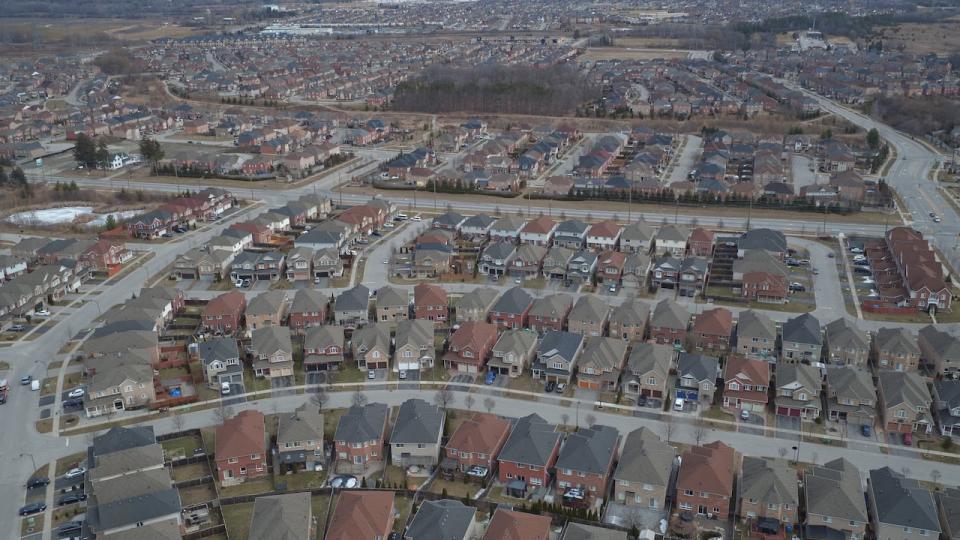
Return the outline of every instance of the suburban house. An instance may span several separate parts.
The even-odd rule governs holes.
[[[215,441],[216,445],[215,454],[217,475],[222,485],[227,486],[238,484],[246,480],[268,475],[267,465],[268,451],[265,429],[265,417],[261,412],[254,410],[243,410],[216,427]]]
[[[803,361],[816,362],[820,360],[823,344],[823,337],[820,322],[817,318],[807,312],[796,317],[789,319],[783,324],[781,340],[782,345],[780,358],[786,362],[798,362]]]
[[[549,330],[560,331],[566,329],[567,319],[573,303],[572,297],[566,294],[558,293],[535,299],[528,313],[528,328],[541,334]]]
[[[739,466],[737,453],[730,447],[717,441],[701,446],[693,446],[681,456],[681,464],[676,482],[676,500],[677,508],[724,521],[730,515],[732,508],[730,503],[733,496],[734,477]]]
[[[436,352],[434,340],[434,322],[430,320],[420,319],[402,321],[398,324],[394,342],[394,362],[393,367],[394,371],[407,371],[433,368]]]
[[[709,264],[706,258],[689,256],[682,260],[677,275],[677,286],[679,295],[684,296],[695,297],[704,291],[709,273]]]
[[[740,313],[736,331],[737,339],[736,352],[745,356],[766,361],[775,361],[775,353],[777,341],[777,331],[775,323],[766,314],[751,309]]]
[[[599,251],[606,251],[604,250],[616,251],[620,238],[623,229],[620,225],[610,219],[593,224],[588,230],[586,240],[587,248]]]
[[[384,286],[379,289],[376,294],[375,307],[376,321],[381,322],[389,322],[393,323],[409,319],[409,298],[406,290],[390,286]]]
[[[709,406],[713,401],[713,396],[716,389],[716,381],[720,374],[719,362],[718,358],[704,355],[681,352],[677,360],[677,383],[674,393],[674,399],[681,399],[689,403],[701,403]]]
[[[407,527],[403,537],[404,540],[414,540],[436,538],[441,538],[447,540],[471,540],[479,537],[479,527],[476,520],[476,509],[460,501],[449,499],[441,499],[434,501],[425,501],[421,506]]]
[[[580,388],[616,393],[619,387],[620,375],[624,365],[627,349],[627,342],[618,338],[608,337],[593,337],[588,339],[577,365],[578,372],[577,383]]]
[[[567,277],[567,269],[573,257],[575,252],[570,249],[558,246],[555,246],[550,248],[544,257],[541,265],[543,277],[549,280],[565,280]]]
[[[284,321],[288,305],[285,291],[273,290],[275,291],[266,291],[254,297],[247,305],[245,312],[245,319],[247,331],[251,331],[269,326],[280,326]]]
[[[634,222],[623,229],[620,240],[621,251],[629,253],[649,253],[652,242],[657,230],[652,226],[642,222]]]
[[[526,224],[520,232],[520,243],[545,247],[550,247],[552,242],[553,235],[557,227],[557,223],[549,217],[545,216],[541,216],[537,218],[526,223]]]
[[[350,472],[356,474],[364,474],[373,466],[381,464],[385,461],[385,442],[389,411],[388,407],[381,403],[369,403],[362,406],[353,405],[339,419],[333,439],[337,472]]]
[[[708,258],[713,255],[713,251],[715,240],[715,232],[701,227],[697,227],[692,230],[688,239],[689,248],[691,256]]]
[[[520,287],[512,287],[503,294],[494,304],[489,313],[489,321],[501,328],[510,328],[517,329],[526,327],[528,314],[533,302],[532,296],[524,289]]]
[[[154,383],[153,369],[151,365],[133,357],[129,359],[118,359],[107,356],[85,360],[88,376],[83,402],[85,413],[88,418],[111,414],[121,411],[142,408],[156,401],[156,391]]]
[[[497,459],[499,464],[498,479],[500,483],[505,484],[508,491],[516,495],[525,494],[528,489],[535,490],[546,487],[551,476],[550,471],[554,466],[558,457],[563,433],[556,431],[556,427],[535,414],[531,414],[517,420]]]
[[[866,368],[848,365],[844,366],[832,366],[827,369],[825,380],[825,391],[827,412],[830,420],[837,421],[845,421],[849,424],[858,425],[865,424],[872,427],[876,419],[876,412],[877,394],[872,375]]]
[[[806,421],[812,421],[820,417],[821,411],[821,400],[820,396],[823,385],[823,378],[819,368],[806,364],[795,363],[797,364],[781,364],[776,371],[776,384],[775,411],[777,415],[799,418]]]
[[[449,313],[448,300],[446,290],[442,287],[438,285],[427,283],[420,283],[414,287],[414,313],[416,319],[443,322],[447,322]]]
[[[512,262],[518,247],[514,242],[505,240],[492,241],[485,246],[477,261],[480,273],[492,276],[503,276],[507,274],[508,267]]]
[[[339,370],[343,362],[345,352],[344,343],[345,339],[343,327],[334,325],[328,325],[308,328],[303,339],[303,367],[306,372],[318,371]]]
[[[570,332],[579,333],[585,336],[594,337],[604,335],[610,308],[609,304],[598,296],[588,295],[583,295],[577,301],[571,310],[567,318],[567,325]]]
[[[488,363],[488,369],[492,372],[513,378],[520,377],[531,363],[535,353],[537,342],[537,334],[526,329],[524,330],[507,330],[502,333],[492,349],[491,357]]]
[[[871,349],[871,338],[869,333],[861,330],[845,318],[841,318],[828,324],[825,329],[828,359],[830,364],[840,364],[866,367]]]
[[[218,389],[224,383],[243,385],[243,366],[240,360],[239,350],[237,344],[237,340],[231,337],[221,337],[199,342],[197,346],[197,352],[204,370],[205,381],[210,386]]]
[[[575,371],[577,362],[583,348],[584,338],[581,334],[566,332],[548,331],[544,335],[538,347],[535,360],[532,366],[532,375],[535,380],[542,380],[561,382],[566,384],[570,383]]]
[[[594,277],[598,262],[599,257],[597,253],[587,250],[577,250],[569,260],[566,269],[566,281],[569,283],[590,283]]]
[[[253,365],[254,374],[258,377],[266,377],[272,380],[287,376],[292,383],[294,373],[293,347],[289,327],[269,326],[252,331],[251,344],[254,356]]]
[[[797,473],[789,467],[786,461],[768,458],[748,457],[743,458],[739,492],[740,502],[739,506],[741,522],[752,530],[764,535],[776,535],[788,529],[792,530],[799,517],[799,498]]]
[[[490,310],[500,294],[496,289],[488,287],[478,287],[460,297],[460,298],[455,304],[456,322],[460,324],[471,321],[486,321]]]
[[[874,355],[877,368],[881,370],[891,369],[897,371],[914,371],[918,369],[920,358],[920,349],[914,336],[903,327],[883,327],[878,330],[873,341]]]
[[[932,364],[935,372],[945,377],[951,377],[960,374],[960,340],[948,333],[939,329],[933,325],[928,325],[920,329],[918,339],[918,345],[922,354],[922,358],[926,364]]]
[[[625,302],[611,309],[608,321],[608,336],[617,337],[629,342],[641,341],[645,336],[648,321],[650,317],[650,309],[648,304],[635,298],[628,298]]]
[[[574,219],[563,221],[559,223],[554,231],[553,246],[557,247],[561,247],[573,250],[580,250],[585,244],[589,225],[581,221]]]
[[[306,329],[320,326],[326,323],[328,298],[322,291],[307,288],[297,290],[293,298],[288,317],[288,324],[292,331],[298,334],[303,334]]]
[[[723,396],[723,407],[733,409],[752,412],[762,415],[768,401],[768,390],[770,382],[770,364],[766,361],[747,358],[739,355],[731,355],[726,358],[723,370],[724,387]]]
[[[690,332],[690,336],[696,349],[719,353],[725,353],[729,348],[733,332],[733,313],[726,308],[718,307],[705,310],[694,318]]]
[[[878,394],[880,409],[883,413],[883,417],[885,430],[889,432],[929,434],[933,431],[933,421],[931,413],[932,397],[928,388],[922,377],[916,372],[879,371],[877,376],[878,382]]]
[[[803,475],[803,484],[806,515],[804,530],[806,537],[818,540],[829,540],[833,538],[844,538],[848,540],[864,540],[868,516],[860,473],[852,463],[842,457],[828,462],[822,466],[814,465],[806,468]]]
[[[277,495],[259,496],[255,499],[250,523],[248,540],[270,540],[280,535],[287,540],[309,540],[315,537],[316,528],[312,511],[310,494],[305,492]]]
[[[666,224],[659,229],[653,241],[655,252],[659,254],[667,254],[678,258],[682,258],[686,252],[688,240],[690,236],[690,231],[687,227],[680,225]]]
[[[477,373],[481,372],[486,364],[489,354],[497,340],[497,326],[491,323],[470,321],[462,324],[449,338],[449,347],[443,358],[445,366],[449,369],[455,369],[460,372]]]
[[[633,347],[628,358],[622,384],[623,396],[636,402],[642,399],[650,398],[661,399],[667,394],[667,383],[671,367],[676,353],[671,346],[646,343],[638,343]]]
[[[665,509],[667,493],[673,469],[676,464],[676,448],[662,441],[650,428],[642,427],[632,431],[627,435],[617,467],[613,475],[614,487],[614,501],[622,505],[643,507],[653,510]]]
[[[508,275],[519,277],[525,279],[535,279],[540,275],[542,268],[542,262],[547,253],[547,248],[541,246],[530,244],[522,244],[517,248],[509,262],[507,269]]]
[[[336,297],[334,304],[334,315],[336,324],[352,329],[367,323],[369,319],[369,306],[370,290],[363,285],[359,284],[352,288],[342,292]]]
[[[551,524],[551,517],[510,510],[498,507],[495,511],[485,534],[482,540],[500,540],[511,539],[534,540],[550,540]]]
[[[353,331],[352,340],[352,355],[357,364],[359,369],[373,370],[389,368],[391,341],[391,334],[389,324],[385,323],[375,323]]]
[[[945,540],[957,540],[960,529],[960,489],[948,487],[936,493],[937,507],[942,527],[942,533],[941,537]]]
[[[914,479],[908,478],[886,466],[870,471],[867,486],[867,496],[871,526],[878,540],[919,540],[940,537],[941,528],[936,503],[931,492]]]
[[[935,380],[933,386],[933,393],[934,405],[933,410],[936,422],[942,436],[947,437],[960,438],[960,380]]]
[[[391,452],[391,463],[404,468],[413,465],[424,467],[431,467],[438,464],[445,419],[445,411],[436,406],[420,399],[407,399],[401,404],[388,441]]]
[[[289,471],[293,472],[322,470],[326,463],[324,448],[324,417],[316,405],[305,404],[299,407],[292,413],[279,414],[277,431],[277,461],[283,471]]]
[[[208,302],[201,315],[201,325],[205,331],[223,334],[231,334],[240,329],[246,305],[245,295],[237,291],[232,291],[217,296]]]
[[[329,540],[388,539],[393,531],[397,512],[394,502],[395,495],[393,491],[352,491],[348,490],[340,493],[332,514],[329,518],[329,524],[324,539]]]
[[[656,305],[651,316],[649,337],[657,343],[672,345],[678,348],[682,347],[687,337],[687,330],[690,314],[686,307],[671,299],[664,299]]]
[[[557,496],[562,498],[563,504],[570,506],[590,507],[604,499],[609,485],[610,476],[618,454],[620,439],[619,433],[615,428],[601,425],[594,425],[579,430],[569,435],[561,447],[556,464]]]
[[[475,413],[458,427],[448,439],[444,452],[444,458],[441,462],[441,469],[449,475],[465,476],[482,480],[494,470],[494,464],[510,433],[511,424],[509,420],[491,414]]]

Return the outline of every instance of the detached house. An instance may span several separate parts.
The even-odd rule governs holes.
[[[438,407],[420,399],[407,399],[400,407],[389,440],[391,452],[391,463],[404,468],[414,465],[425,467],[436,466],[438,462],[442,435],[446,416],[444,411]]]
[[[859,329],[845,318],[841,318],[828,324],[825,329],[828,359],[830,364],[852,365],[865,367],[871,350],[871,341],[870,334]]]
[[[339,370],[344,360],[344,334],[343,327],[334,325],[307,328],[303,341],[303,362],[304,370],[308,372],[315,371]]]
[[[536,540],[550,540],[551,520],[548,516],[535,515],[522,512],[497,508],[494,513],[486,532],[482,540],[500,540],[511,539]]]
[[[552,380],[557,382],[570,383],[574,373],[576,365],[583,347],[584,339],[581,334],[566,332],[547,331],[538,347],[535,361],[532,366],[532,375],[534,379]]]
[[[586,240],[587,248],[599,251],[616,251],[619,243],[620,238],[623,228],[618,224],[611,220],[605,220],[591,226],[588,230]]]
[[[810,313],[806,313],[787,320],[782,326],[782,337],[781,360],[788,362],[798,362],[802,361],[815,362],[820,361],[823,343],[823,338],[819,320]]]
[[[328,540],[388,539],[394,528],[397,511],[394,501],[395,495],[393,491],[344,491],[339,495],[324,538]]]
[[[932,365],[936,373],[945,377],[953,377],[960,373],[960,341],[954,336],[931,325],[927,325],[919,331],[918,345],[921,351],[924,363]]]
[[[253,367],[256,377],[266,377],[270,379],[276,379],[282,377],[289,377],[291,381],[294,375],[294,367],[293,348],[289,327],[269,326],[252,331],[251,344],[254,356]]]
[[[236,339],[229,337],[222,337],[200,342],[197,347],[197,352],[204,369],[205,381],[210,386],[219,389],[223,383],[243,385],[243,366],[241,362]]]
[[[216,444],[215,455],[217,475],[222,485],[227,486],[238,484],[250,479],[267,476],[267,447],[264,414],[255,410],[245,410],[232,417],[216,428],[215,439]]]
[[[626,355],[627,343],[617,338],[603,337],[594,337],[589,339],[581,355],[578,365],[578,387],[583,388],[616,393],[619,385],[620,375],[623,368]]]
[[[375,323],[353,331],[352,339],[352,355],[359,369],[365,370],[388,369],[389,365],[391,342],[391,332],[388,323]]]
[[[623,396],[638,402],[649,398],[660,400],[667,394],[667,383],[675,352],[672,347],[647,343],[638,343],[630,352],[623,380]]]
[[[608,336],[617,337],[629,342],[641,341],[645,335],[648,321],[650,317],[650,309],[648,304],[635,298],[629,298],[619,306],[613,308],[610,314],[608,324]]]
[[[549,330],[560,331],[565,329],[567,322],[567,318],[573,303],[572,297],[565,294],[551,294],[535,300],[528,313],[528,328],[541,334]]]
[[[807,421],[811,421],[820,417],[821,403],[820,395],[823,384],[820,370],[816,367],[806,364],[780,364],[776,372],[776,385],[775,410],[777,415],[800,418]]]
[[[681,464],[676,483],[676,504],[679,509],[722,520],[727,519],[731,511],[730,501],[733,496],[734,477],[738,466],[736,452],[728,446],[718,441],[701,446],[693,446],[681,456]]]
[[[777,340],[777,331],[775,323],[764,313],[752,310],[748,310],[740,313],[736,331],[737,337],[737,347],[735,352],[751,358],[761,359],[765,361],[775,361],[775,352]]]
[[[591,295],[585,295],[580,297],[571,310],[567,319],[568,331],[594,337],[604,335],[610,308],[609,304],[599,297]]]
[[[486,321],[490,310],[497,299],[499,295],[498,290],[488,287],[479,287],[463,295],[459,300],[455,302],[456,322],[460,324],[471,321]]]
[[[865,368],[853,366],[832,366],[827,369],[825,382],[826,392],[826,404],[829,418],[834,421],[845,421],[849,424],[873,426],[876,418],[876,410],[877,394],[871,373]]]
[[[722,353],[728,351],[733,331],[733,313],[726,308],[718,307],[706,310],[695,317],[690,333],[694,346],[697,350],[704,350]]]
[[[716,387],[716,381],[720,374],[718,358],[702,355],[685,353],[681,352],[677,360],[677,385],[674,391],[674,399],[682,399],[686,402],[709,404],[713,402],[713,397]]]
[[[434,340],[434,321],[418,319],[402,321],[398,324],[394,344],[394,371],[413,371],[433,368],[436,351]]]
[[[934,413],[937,425],[942,436],[947,437],[960,438],[960,380],[936,380],[933,385]]]
[[[855,465],[843,458],[828,462],[822,466],[814,465],[805,469],[803,486],[806,511],[806,520],[804,524],[804,531],[807,538],[819,540],[829,540],[835,538],[843,538],[849,540],[864,540],[868,516],[860,473]]]
[[[339,419],[333,439],[338,472],[351,472],[355,474],[364,474],[372,464],[385,462],[384,454],[386,431],[389,415],[388,407],[380,403],[369,403],[363,406],[351,406]]]
[[[723,374],[725,388],[723,394],[723,407],[749,411],[762,415],[768,400],[768,390],[770,382],[770,365],[767,361],[751,359],[737,355],[732,355],[726,358]]]
[[[525,224],[520,233],[520,243],[538,246],[547,247],[551,246],[554,233],[557,228],[557,223],[549,217],[541,216]]]
[[[579,250],[586,244],[587,233],[590,226],[583,222],[575,219],[560,222],[554,231],[553,246],[558,247],[562,247],[573,250]]]
[[[317,327],[326,323],[328,298],[323,292],[315,289],[300,289],[295,293],[289,313],[288,323],[291,330],[302,335],[307,329]]]
[[[326,463],[324,449],[324,418],[322,413],[314,406],[303,404],[292,413],[282,414],[278,420],[277,435],[277,454],[279,465],[284,469],[292,472],[322,470]]]
[[[499,470],[498,475],[499,482],[505,485],[507,491],[515,496],[524,496],[528,489],[535,490],[546,487],[551,476],[550,471],[554,466],[558,458],[562,436],[554,426],[535,414],[531,414],[517,420],[498,457]]]
[[[409,319],[409,299],[407,291],[399,288],[388,286],[383,286],[377,292],[375,306],[376,320],[379,322],[388,322],[393,323]]]
[[[932,397],[922,377],[916,372],[879,371],[878,376],[878,395],[883,415],[885,430],[889,432],[929,434],[933,428],[933,420],[931,414]]]
[[[674,257],[681,258],[685,255],[687,248],[688,240],[690,236],[690,231],[687,227],[679,225],[668,224],[661,227],[654,238],[653,242],[656,253],[670,255]]]
[[[686,340],[688,323],[690,315],[686,307],[671,299],[664,299],[655,306],[650,322],[650,338],[657,343],[674,345],[678,349],[682,347]]]
[[[591,507],[597,499],[602,501],[608,489],[610,476],[618,454],[620,438],[617,429],[608,426],[594,425],[577,431],[569,435],[560,450],[556,464],[557,495],[562,498],[564,504],[570,506]]]
[[[497,327],[492,323],[468,321],[462,324],[460,328],[454,332],[450,338],[449,347],[444,356],[444,362],[447,368],[468,373],[480,373],[486,364],[488,356],[497,340]]]
[[[642,222],[636,222],[623,229],[620,239],[621,251],[629,253],[648,253],[655,235],[656,231],[654,227]]]
[[[491,357],[488,363],[488,368],[493,372],[513,378],[519,377],[531,363],[534,356],[537,343],[537,334],[529,330],[507,330],[502,333],[492,349]]]
[[[204,330],[223,334],[231,334],[239,330],[246,305],[245,295],[240,292],[232,291],[220,295],[208,302],[201,316],[201,324]]]
[[[352,329],[367,323],[369,319],[369,302],[370,292],[368,288],[362,285],[358,285],[348,290],[341,292],[334,302],[334,313],[336,324]]]
[[[510,433],[511,422],[503,418],[489,414],[476,413],[462,423],[450,437],[444,451],[445,458],[441,463],[441,468],[449,474],[453,474],[484,480],[494,469],[494,464]]]
[[[448,304],[448,299],[446,291],[443,287],[437,285],[426,283],[422,283],[415,286],[414,291],[414,312],[416,319],[420,320],[437,321],[442,323],[447,321],[449,309]]]
[[[799,499],[797,474],[782,460],[752,457],[743,457],[740,485],[740,521],[752,530],[765,535],[776,535],[787,529],[793,530],[793,526],[798,520]]]
[[[520,287],[513,287],[505,292],[496,302],[492,307],[489,314],[490,322],[495,324],[499,327],[504,329],[509,328],[517,329],[526,327],[528,314],[533,302],[533,298],[527,291]]]
[[[922,540],[940,537],[941,526],[935,501],[931,492],[914,479],[907,478],[887,466],[870,471],[867,493],[872,528],[876,535],[877,540]]]
[[[900,326],[895,328],[880,328],[873,341],[873,345],[877,368],[881,370],[891,369],[897,371],[914,371],[918,369],[920,358],[920,349],[917,344],[916,338],[908,331]]]
[[[662,441],[650,428],[640,427],[627,435],[617,467],[613,475],[614,487],[614,500],[620,504],[657,510],[666,509],[667,489],[670,483],[671,474],[676,463],[676,448]]]

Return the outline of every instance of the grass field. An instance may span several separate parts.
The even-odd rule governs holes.
[[[879,36],[883,41],[886,48],[892,48],[902,44],[906,52],[918,54],[936,53],[942,55],[948,55],[960,49],[960,18],[952,17],[939,22],[927,23],[905,23],[893,27],[879,29]]]
[[[591,60],[642,60],[686,58],[689,52],[679,50],[642,48],[622,47],[616,46],[614,47],[595,47],[588,48],[583,55],[583,58]]]

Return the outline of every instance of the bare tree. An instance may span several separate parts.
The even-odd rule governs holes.
[[[933,469],[930,473],[931,481],[936,484],[939,484],[939,481],[941,477],[941,472],[937,469]]]
[[[440,409],[446,409],[455,402],[455,397],[452,391],[445,386],[436,391],[434,398],[434,402]]]
[[[664,424],[666,440],[665,442],[669,443],[675,430],[676,430],[676,426],[673,421],[673,418],[668,416],[665,421]]]
[[[561,416],[562,423],[564,426],[568,426],[569,424],[570,415],[567,413],[563,413]]]
[[[483,405],[489,414],[490,413],[494,407],[495,403],[494,399],[490,397],[486,397],[483,401]]]
[[[592,414],[587,414],[585,417],[586,424],[588,427],[592,426],[596,424],[597,420],[596,416]]]
[[[694,431],[693,433],[696,444],[699,446],[706,435],[706,424],[702,418],[698,418],[694,425]]]
[[[365,406],[368,402],[368,398],[364,393],[359,390],[356,390],[352,397],[352,403],[354,406],[361,407]]]
[[[327,391],[326,387],[322,385],[318,385],[315,392],[310,399],[311,403],[317,406],[319,412],[323,412],[325,406],[328,402],[330,398],[329,394]]]
[[[184,416],[178,413],[174,413],[171,419],[172,424],[174,428],[175,432],[182,432],[184,429]]]
[[[469,394],[464,398],[464,403],[465,405],[468,410],[472,410],[472,408],[476,401],[473,395]]]
[[[233,415],[231,408],[227,406],[221,406],[213,410],[214,417],[218,425],[223,425],[227,419],[231,418]]]
[[[907,466],[903,466],[901,469],[901,473],[904,477],[908,477],[911,473],[911,469]]]
[[[782,447],[778,448],[778,453],[780,458],[783,459],[785,458],[788,451],[789,450],[785,447]]]

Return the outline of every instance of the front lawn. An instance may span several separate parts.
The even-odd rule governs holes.
[[[254,503],[247,503],[233,504],[220,507],[221,512],[228,536],[232,540],[245,540],[248,538]]]

